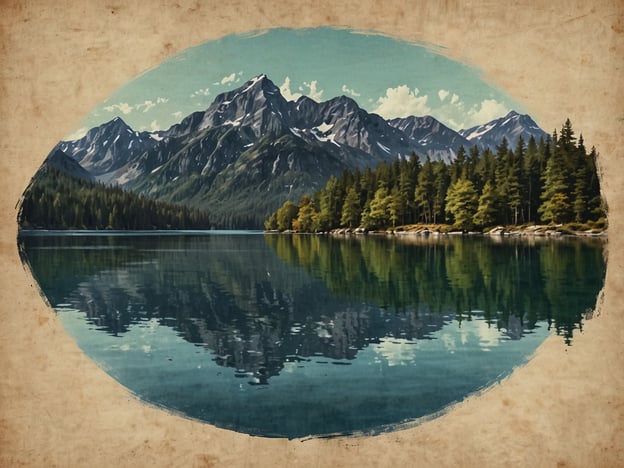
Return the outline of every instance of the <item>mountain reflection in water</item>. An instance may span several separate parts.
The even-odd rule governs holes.
[[[85,352],[141,397],[223,427],[263,435],[297,436],[369,429],[430,414],[495,380],[526,360],[551,329],[570,345],[585,313],[593,307],[606,274],[601,240],[566,239],[531,242],[525,239],[497,242],[484,238],[339,238],[299,235],[182,235],[99,235],[21,236],[19,249],[46,297]],[[273,391],[255,395],[242,391],[251,387]],[[285,404],[285,399],[297,402],[294,407]],[[389,405],[388,401],[404,401],[401,405]]]
[[[264,378],[279,374],[284,362],[310,359],[319,356],[335,360],[352,360],[362,348],[389,336],[410,341],[431,339],[431,333],[453,322],[473,319],[475,313],[510,339],[519,339],[543,320],[570,344],[574,330],[580,328],[583,314],[594,305],[604,274],[601,243],[573,240],[546,241],[531,245],[524,240],[496,244],[487,239],[413,238],[408,240],[376,238],[337,239],[319,236],[216,236],[121,237],[23,237],[21,247],[41,288],[52,305],[67,304],[83,312],[97,329],[115,335],[124,334],[131,324],[156,318],[160,324],[174,328],[184,339],[213,351],[219,364]]]

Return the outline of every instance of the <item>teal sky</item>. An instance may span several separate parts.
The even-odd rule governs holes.
[[[80,137],[88,129],[119,116],[136,130],[166,129],[192,112],[206,109],[219,94],[238,87],[251,78],[264,73],[282,90],[282,94],[289,100],[305,95],[320,102],[342,95],[351,96],[367,111],[377,113],[386,118],[432,115],[453,129],[468,128],[502,116],[512,109],[524,114],[524,109],[501,91],[483,81],[479,70],[446,58],[442,49],[429,44],[405,42],[368,31],[326,28],[318,28],[297,30],[280,28],[240,35],[230,35],[189,49],[167,60],[157,67],[142,74],[121,88],[85,117],[81,126],[68,139]]]

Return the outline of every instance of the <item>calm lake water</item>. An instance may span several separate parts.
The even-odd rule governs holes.
[[[476,238],[432,238],[392,239],[371,237],[339,239],[317,236],[264,235],[257,233],[180,233],[164,235],[64,235],[22,235],[19,240],[20,251],[50,304],[56,309],[65,328],[89,357],[143,400],[220,427],[256,435],[288,437],[376,432],[408,426],[501,379],[527,360],[543,340],[553,333],[572,346],[586,314],[593,308],[606,273],[601,239],[524,240]]]

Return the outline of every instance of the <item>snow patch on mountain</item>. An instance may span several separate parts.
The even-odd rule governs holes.
[[[381,142],[376,142],[377,146],[385,152],[389,154],[391,153],[390,148],[380,143]]]
[[[323,133],[325,133],[332,129],[334,125],[323,122],[322,124],[315,127],[313,128]]]
[[[468,135],[463,135],[466,139],[471,141],[482,136],[491,130],[495,127],[495,126],[494,122],[489,124],[478,127]]]

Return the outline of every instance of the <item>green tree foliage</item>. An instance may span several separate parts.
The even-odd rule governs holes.
[[[355,186],[353,186],[348,189],[342,208],[341,225],[344,227],[353,228],[358,226],[360,221],[360,196],[357,191]]]
[[[454,220],[453,226],[463,230],[468,230],[472,228],[474,224],[473,219],[478,207],[478,195],[471,180],[460,178],[450,186],[446,198],[446,209],[447,213],[451,214]]]
[[[485,249],[482,242],[466,238],[461,242],[449,237],[410,240],[409,244],[398,240],[392,242],[372,236],[338,242],[315,236],[267,236],[267,243],[285,263],[298,267],[320,279],[338,296],[354,301],[371,301],[396,310],[420,310],[424,302],[432,313],[446,313],[454,311],[458,320],[468,317],[474,309],[482,310],[485,318],[492,327],[509,329],[509,319],[532,329],[539,320],[547,320],[550,327],[569,341],[586,309],[594,306],[595,296],[575,293],[561,287],[562,282],[573,272],[581,285],[591,284],[599,290],[605,267],[600,243],[585,243],[581,246],[564,243],[506,243]]]
[[[278,229],[277,218],[277,212],[273,212],[267,219],[264,224],[265,229],[270,231],[272,230],[276,230]]]
[[[428,156],[418,177],[418,183],[417,183],[414,196],[415,204],[419,211],[418,219],[427,223],[432,222],[433,216],[433,199],[432,195],[434,192],[435,176],[433,170],[433,165]]]
[[[492,226],[496,223],[498,210],[497,205],[497,199],[496,192],[490,181],[487,181],[479,198],[477,210],[473,218],[474,225],[481,227],[485,227]]]
[[[286,201],[277,211],[277,227],[280,231],[289,230],[293,229],[293,222],[296,218],[298,213],[298,207],[291,201]]]
[[[525,197],[527,222],[532,222],[538,218],[537,210],[540,204],[540,195],[542,187],[541,179],[541,175],[545,157],[544,150],[540,151],[534,138],[530,137],[527,147],[524,162],[525,188],[526,192]],[[542,140],[541,145],[544,148]]]
[[[96,230],[109,229],[132,230],[172,229],[210,229],[210,221],[207,212],[170,203],[165,203],[127,192],[118,187],[75,178],[54,168],[43,166],[36,174],[23,196],[18,217],[19,227],[25,229],[91,229]]]
[[[433,220],[432,218],[433,223],[440,223],[445,222],[446,202],[446,196],[450,183],[450,177],[448,167],[447,165],[438,161],[434,167],[434,176],[435,174],[434,186],[432,195],[433,199]]]
[[[391,197],[388,193],[388,189],[382,183],[379,189],[375,192],[375,196],[362,216],[362,224],[364,228],[373,230],[383,228],[390,224],[390,207]]]
[[[510,224],[575,221],[580,223],[605,217],[601,201],[595,149],[587,153],[582,136],[577,139],[568,119],[559,133],[555,131],[551,137],[537,141],[531,137],[527,143],[520,137],[513,149],[504,138],[494,154],[489,149],[481,150],[475,146],[468,150],[460,148],[456,159],[449,165],[426,157],[422,164],[417,156],[390,164],[383,162],[374,169],[368,168],[363,171],[345,172],[339,177],[331,177],[325,187],[304,201],[300,201],[299,209],[305,206],[294,225],[297,230],[309,232],[326,231],[340,227],[352,228],[381,229],[412,223],[452,223],[460,229],[483,228],[499,224]],[[278,223],[275,213],[267,219],[266,228],[275,229]]]
[[[317,213],[312,204],[311,198],[305,194],[300,200],[297,218],[292,221],[292,226],[294,230],[304,232],[315,232],[317,228],[316,222],[317,218]]]

